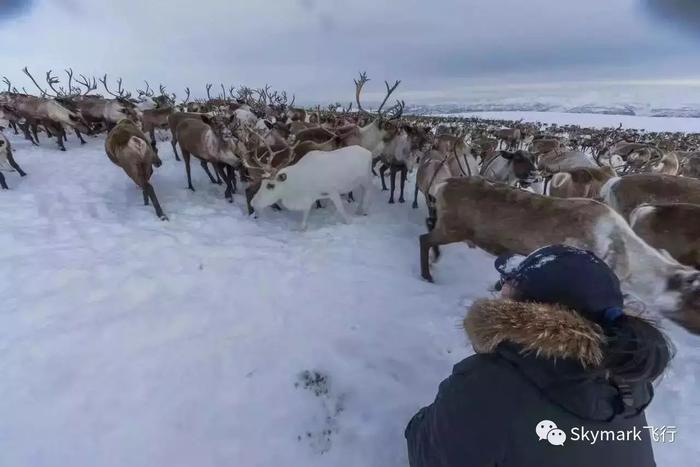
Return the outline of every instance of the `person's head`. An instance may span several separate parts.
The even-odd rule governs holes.
[[[563,245],[554,245],[539,249],[525,258],[509,255],[499,257],[496,261],[496,269],[501,273],[501,279],[497,285],[503,298],[514,300],[562,305],[600,326],[606,338],[603,367],[617,379],[629,381],[655,380],[663,373],[673,355],[672,347],[664,335],[652,322],[625,312],[623,296],[618,278],[604,262],[591,252]]]

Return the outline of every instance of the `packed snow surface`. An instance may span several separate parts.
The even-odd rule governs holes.
[[[246,216],[242,195],[231,205],[224,200],[222,186],[212,185],[197,164],[193,164],[194,193],[187,190],[183,164],[174,160],[168,143],[159,144],[163,165],[151,179],[170,222],[160,222],[132,182],[104,156],[102,136],[81,147],[72,137],[64,154],[43,137],[40,149],[10,134],[19,163],[29,175],[22,179],[15,173],[5,173],[11,191],[0,192],[0,378],[0,465],[9,467],[300,466],[407,466],[404,427],[416,410],[434,399],[439,382],[449,374],[453,364],[473,353],[460,326],[467,306],[475,299],[492,295],[488,290],[498,277],[489,254],[458,244],[446,247],[441,262],[434,266],[436,285],[420,280],[418,237],[424,230],[425,206],[387,205],[387,195],[376,189],[370,214],[342,225],[331,204],[312,213],[308,231],[298,231],[299,213],[264,211],[258,220]],[[700,456],[700,381],[700,339],[666,323],[679,352],[673,366],[659,386],[648,416],[651,424],[678,426],[676,443],[654,445],[659,465],[693,465]]]

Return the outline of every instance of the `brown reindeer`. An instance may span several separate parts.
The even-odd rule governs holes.
[[[635,208],[644,204],[658,204],[683,203],[700,204],[700,180],[686,177],[652,174],[634,174],[619,178],[613,178],[606,183],[601,190],[601,198],[610,206],[626,219]]]
[[[240,167],[240,160],[236,153],[240,151],[242,143],[234,134],[229,126],[235,117],[214,117],[208,119],[206,123],[200,119],[192,118],[184,118],[177,126],[175,132],[176,139],[181,148],[185,165],[189,190],[195,191],[192,185],[190,169],[190,157],[194,156],[202,161],[211,163],[226,185],[225,197],[229,202],[233,203],[233,195],[236,191],[236,182],[234,168]]]
[[[151,145],[156,153],[158,152],[155,134],[155,129],[164,129],[169,128],[169,117],[174,111],[173,107],[168,106],[144,110],[142,114],[142,131],[149,134],[151,142]]]
[[[126,173],[143,191],[144,205],[148,205],[150,200],[153,204],[157,216],[162,220],[168,219],[161,208],[150,180],[153,173],[153,167],[160,167],[161,161],[148,143],[145,136],[131,120],[124,119],[115,126],[108,134],[105,144],[106,154],[113,163],[123,169]]]
[[[626,288],[635,293],[664,317],[677,322],[692,333],[700,334],[700,273],[665,256],[647,244],[635,234],[623,218],[609,207],[594,200],[545,197],[491,182],[479,177],[451,178],[438,187],[436,195],[437,223],[432,231],[420,237],[421,273],[426,280],[432,281],[429,266],[429,252],[432,247],[437,260],[440,245],[466,241],[479,247],[492,254],[512,253],[527,255],[539,248],[554,244],[564,244],[592,251],[612,268]]]
[[[650,245],[658,249],[664,250],[681,263],[700,269],[700,205],[683,203],[676,204],[647,204],[637,207],[630,215],[630,223],[633,230]]]

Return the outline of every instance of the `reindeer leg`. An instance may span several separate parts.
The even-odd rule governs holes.
[[[418,180],[416,180],[416,183],[414,189],[414,200],[412,204],[412,208],[415,209],[419,208],[418,207],[418,203],[417,198],[418,200],[419,187]]]
[[[311,206],[309,206],[304,212],[302,218],[301,226],[301,230],[304,231],[307,229],[307,223],[311,210]]]
[[[173,149],[174,154],[177,161],[180,161],[177,150],[177,140],[176,140],[174,135],[172,135],[171,140],[171,145]]]
[[[247,186],[245,191],[247,208],[248,208],[248,214],[251,215],[254,213],[251,202],[255,194],[260,187],[260,183],[254,183]]]
[[[348,193],[348,198],[349,202],[354,202],[355,200],[354,196],[352,191]]]
[[[320,200],[316,200],[315,204],[315,208],[318,209],[322,209],[323,207],[323,206]]]
[[[149,195],[145,189],[142,190],[144,205],[147,206],[149,205]]]
[[[241,182],[244,182],[249,183],[250,179],[247,168],[245,166],[241,166],[239,170]]]
[[[9,147],[7,150],[7,159],[11,167],[15,169],[19,174],[22,178],[23,177],[27,175],[20,167],[16,162],[13,156],[12,150]]]
[[[214,166],[217,172],[226,183],[225,198],[230,202],[228,203],[233,203],[233,193],[232,184],[229,178],[225,172],[223,163],[217,162]]]
[[[62,151],[66,151],[66,149],[63,141],[64,135],[64,133],[58,133],[56,136],[56,140],[60,150]]]
[[[338,193],[331,193],[329,197],[335,206],[344,223],[349,224],[350,220],[345,210],[343,202]]]
[[[405,203],[404,195],[405,183],[407,179],[407,174],[408,170],[406,166],[402,165],[400,169],[401,176],[400,183],[400,192],[399,203]]]
[[[156,195],[154,189],[150,183],[146,183],[144,188],[144,192],[148,194],[155,209],[157,216],[162,220],[169,220],[167,216],[164,213],[160,205]]]
[[[381,159],[381,157],[375,157],[372,159],[372,163],[371,170],[373,175],[376,176],[377,174],[377,172],[375,170],[377,164]]]
[[[231,182],[233,186],[233,194],[237,194],[237,182],[236,178],[235,169],[231,166],[227,165],[225,168],[227,172],[229,179]]]
[[[9,189],[6,183],[6,181],[3,173],[1,171],[0,174],[0,186],[3,190],[7,190]]]
[[[217,173],[217,179],[214,178],[209,169],[207,161],[201,160],[200,162],[201,166],[208,176],[212,184],[222,184],[222,183],[219,179],[217,182],[218,176],[218,172],[214,171]],[[183,152],[183,157],[184,155],[184,150]]]
[[[429,252],[432,247],[435,256],[434,261],[435,263],[440,255],[439,245],[451,242],[441,234],[439,229],[435,229],[430,232],[419,237],[420,251],[421,274],[423,278],[429,282],[433,282],[433,278],[430,272],[430,263]]]
[[[16,122],[12,121],[10,121],[9,124],[10,126],[13,130],[15,135],[17,135],[19,134]]]
[[[80,141],[81,145],[87,144],[86,143],[86,142],[83,138],[79,130],[78,129],[74,129],[74,131],[76,135]]]
[[[151,140],[151,145],[154,151],[154,152],[158,153],[157,144],[155,136],[155,128],[151,128],[149,131],[149,135]]]
[[[38,131],[38,124],[33,124],[31,125],[31,129],[33,136],[33,137],[37,144],[37,146],[39,142]]]
[[[380,168],[379,172],[380,174],[382,185],[382,191],[388,191],[387,187],[385,182],[384,175],[386,171],[389,167],[388,166],[383,164]]]
[[[390,193],[389,204],[393,204],[395,203],[394,199],[395,185],[395,179],[397,171],[397,168],[393,163],[390,167],[390,185],[391,189]]]
[[[188,186],[189,189],[194,192],[195,190],[193,186],[192,185],[191,177],[190,158],[190,153],[187,151],[181,148],[182,149],[182,153],[185,164],[187,178]]]
[[[430,271],[429,255],[429,251],[431,246],[431,234],[430,233],[419,236],[420,253],[421,275],[427,281],[433,283],[434,281]]]

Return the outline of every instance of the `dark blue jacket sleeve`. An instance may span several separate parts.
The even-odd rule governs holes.
[[[476,375],[474,371],[457,371],[441,383],[437,396],[433,404],[420,410],[409,423],[405,432],[408,446],[409,462],[411,467],[470,467],[495,466],[504,455],[507,429],[504,425],[503,408],[499,406],[498,388],[489,387],[490,378],[484,374]]]

